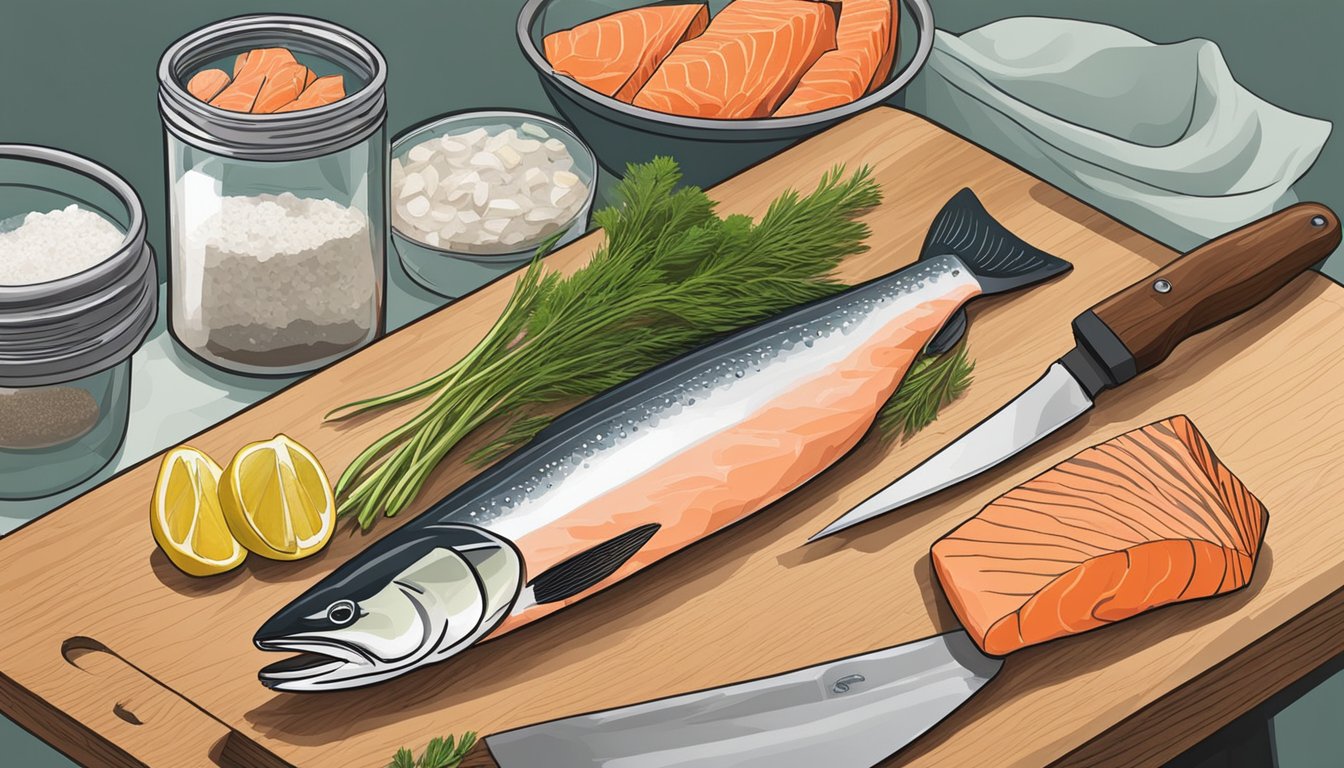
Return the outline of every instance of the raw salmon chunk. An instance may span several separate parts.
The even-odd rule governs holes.
[[[899,13],[895,0],[842,0],[836,37],[836,49],[823,54],[802,77],[794,90],[774,114],[785,116],[810,113],[850,103],[882,84],[890,72],[895,54]]]
[[[254,50],[239,55],[235,61],[233,81],[209,102],[214,106],[228,110],[242,112],[251,112],[263,87],[266,83],[268,78],[279,70],[296,64],[294,57],[286,48],[267,48]]]
[[[1176,416],[1124,434],[1084,451],[996,499],[982,511],[933,545],[932,562],[954,610],[971,637],[988,653],[997,655],[1122,620],[1165,604],[1213,596],[1243,587],[1250,580],[1268,520],[1266,508],[1218,459],[1188,417]]]
[[[231,79],[230,74],[218,69],[207,69],[196,73],[189,81],[187,85],[188,92],[199,100],[208,102],[212,99],[230,83]]]
[[[546,58],[557,73],[569,76],[586,86],[606,95],[629,102],[644,85],[657,67],[677,44],[700,35],[707,27],[709,20],[708,5],[702,4],[660,5],[620,11],[568,29],[547,35],[543,42]]]
[[[346,96],[343,81],[343,75],[331,75],[318,78],[305,88],[301,94],[294,100],[274,110],[277,114],[314,108],[337,102]]]
[[[310,79],[311,71],[302,64],[295,63],[277,68],[265,81],[259,91],[251,111],[255,113],[270,113],[296,100],[305,89]]]
[[[252,70],[267,73],[274,69],[284,65],[297,63],[290,50],[281,47],[273,48],[260,48],[241,53],[235,58],[233,77],[238,78],[249,66]]]
[[[735,0],[717,14],[703,34],[676,47],[657,69],[633,101],[635,105],[665,113],[706,118],[732,119],[769,117],[823,53],[835,47],[836,17],[829,4],[804,0]]]

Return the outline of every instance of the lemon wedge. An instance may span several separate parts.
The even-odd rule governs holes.
[[[226,572],[240,565],[248,553],[231,534],[220,506],[217,490],[222,470],[210,457],[192,447],[180,446],[167,453],[162,461],[151,504],[151,530],[156,541],[173,564],[191,576],[206,576]]]
[[[297,560],[320,550],[331,539],[336,523],[334,496],[325,472],[313,454],[294,440],[282,434],[271,440],[252,443],[240,449],[224,471],[219,490],[220,505],[229,529],[241,545],[261,556],[278,560]]]

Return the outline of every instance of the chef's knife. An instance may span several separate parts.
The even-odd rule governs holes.
[[[1183,256],[1078,316],[1072,323],[1076,346],[1051,366],[1037,382],[973,429],[808,539],[814,541],[913,502],[975,476],[1007,460],[1089,410],[1097,396],[1160,364],[1181,341],[1256,306],[1337,247],[1341,239],[1339,221],[1333,212],[1319,204],[1303,202],[1220,237]]]
[[[955,631],[919,641],[748,682],[525,727],[489,736],[462,764],[462,768],[556,768],[560,766],[606,766],[610,768],[816,768],[868,768],[891,755],[955,710],[999,671],[1003,661],[983,654],[964,631]]]

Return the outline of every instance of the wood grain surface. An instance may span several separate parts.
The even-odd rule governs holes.
[[[896,758],[894,764],[940,766],[1136,765],[1161,763],[1344,646],[1329,621],[1344,605],[1344,474],[1336,471],[1344,440],[1344,289],[1317,275],[1303,276],[1264,305],[1184,344],[1160,367],[1103,398],[1095,410],[1018,458],[972,483],[807,547],[804,538],[977,422],[1027,385],[1069,344],[1072,316],[1173,259],[1174,253],[1021,171],[914,116],[883,108],[864,114],[716,188],[725,211],[759,214],[783,188],[809,186],[835,163],[871,165],[887,197],[869,216],[872,251],[843,265],[847,279],[881,275],[914,259],[932,216],[958,188],[972,186],[991,213],[1031,243],[1075,262],[1067,277],[1020,294],[984,300],[972,308],[969,341],[976,382],[935,424],[902,446],[867,440],[841,463],[784,501],[581,604],[431,668],[373,688],[317,695],[271,693],[257,682],[256,670],[278,657],[253,648],[250,637],[263,620],[329,571],[469,477],[452,456],[412,510],[364,535],[339,534],[325,552],[306,562],[274,563],[254,558],[234,573],[199,581],[178,573],[154,547],[147,520],[157,456],[0,541],[0,590],[6,605],[0,631],[0,710],[88,765],[382,767],[401,745],[419,750],[431,737],[473,729],[483,733],[761,676],[931,635],[954,626],[954,619],[930,573],[928,546],[999,493],[1092,443],[1172,414],[1188,413],[1224,460],[1269,507],[1270,522],[1258,570],[1249,588],[1230,596],[1162,609],[1124,624],[1022,651],[968,704]],[[283,431],[312,448],[333,475],[406,412],[332,426],[320,419],[333,405],[413,383],[453,362],[481,337],[508,297],[508,277],[220,424],[189,441],[222,461],[246,443]],[[598,240],[590,236],[549,259],[559,269],[583,263]],[[93,665],[71,647],[106,655]]]

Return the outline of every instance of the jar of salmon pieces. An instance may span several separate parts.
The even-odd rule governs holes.
[[[44,147],[0,144],[0,499],[31,499],[55,494],[87,480],[112,461],[121,447],[129,423],[131,357],[149,334],[157,314],[158,286],[154,254],[146,242],[146,221],[139,198],[126,182],[109,170],[83,157]]]
[[[287,375],[315,370],[376,339],[382,330],[387,212],[386,64],[380,53],[369,41],[338,25],[305,17],[257,14],[216,23],[177,40],[164,54],[159,65],[159,104],[165,127],[170,217],[170,330],[179,342],[196,356],[216,366],[241,373]]]

